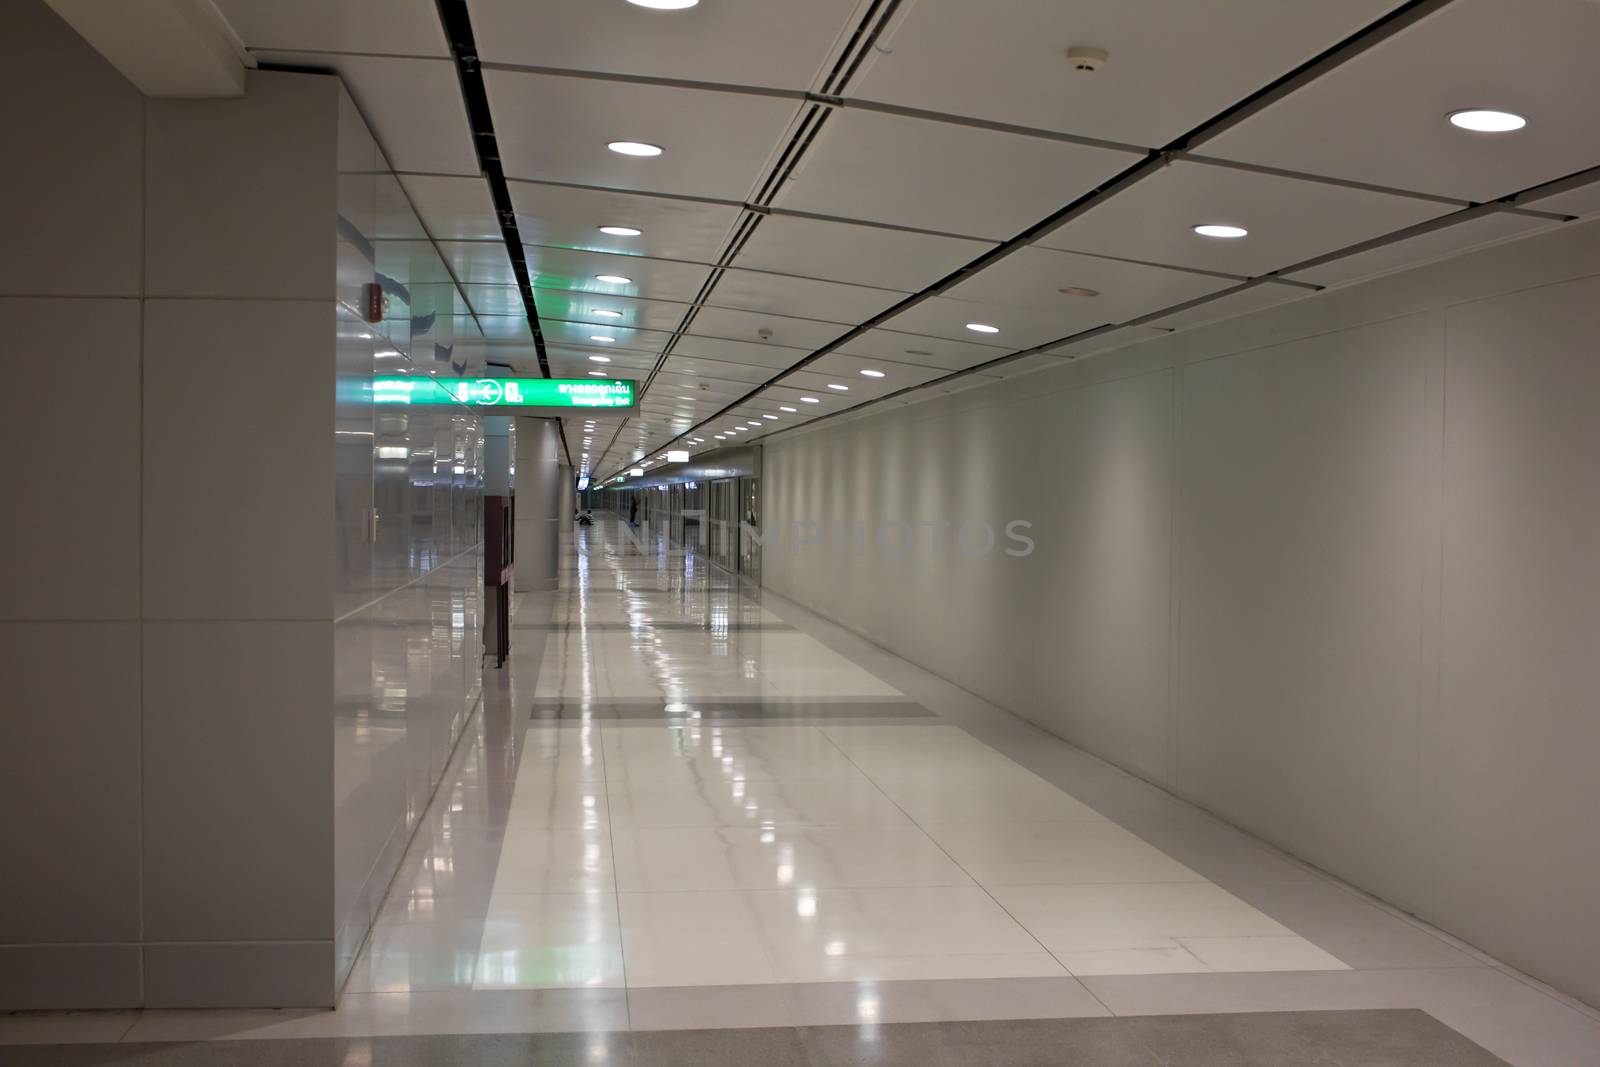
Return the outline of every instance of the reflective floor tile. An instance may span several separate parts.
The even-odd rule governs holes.
[[[824,825],[869,825],[909,822],[908,817],[864,776],[749,782],[726,780],[710,783],[608,783],[613,829],[701,826]]]
[[[623,960],[615,894],[609,890],[574,894],[497,894],[489,900],[473,986],[479,989],[525,989],[623,986]]]
[[[1113,824],[1100,822],[974,824],[970,823],[928,824],[923,828],[982,885],[1168,882],[1201,881],[1200,876]]]

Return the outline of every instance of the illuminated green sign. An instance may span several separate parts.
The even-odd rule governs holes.
[[[629,408],[635,405],[636,383],[630,380],[505,378],[476,378],[440,379],[429,377],[375,377],[371,382],[371,399],[374,404],[414,406],[462,404],[477,407],[510,408]]]

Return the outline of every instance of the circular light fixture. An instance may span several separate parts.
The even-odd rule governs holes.
[[[777,421],[779,417],[776,415],[768,414],[764,414],[762,417],[767,420]]]
[[[600,232],[611,236],[628,237],[633,237],[640,236],[642,231],[636,228],[621,226],[604,225],[599,227]]]
[[[636,157],[652,157],[661,155],[664,150],[660,147],[649,143],[630,141],[614,141],[608,143],[607,147],[612,151],[619,154]]]
[[[608,363],[611,361],[611,357],[600,355],[592,355],[588,357],[590,361],[601,363]]]
[[[827,388],[841,392],[850,390],[849,387],[845,385],[837,383],[828,383]]]
[[[804,403],[815,404],[820,403],[819,399],[814,397],[804,396],[799,399]]]
[[[980,323],[965,323],[967,329],[975,332],[987,334],[998,334],[999,328],[990,324]]]
[[[874,369],[862,369],[860,372],[861,375],[866,377],[880,379],[885,377],[885,373]]]
[[[1093,289],[1081,287],[1064,287],[1058,291],[1063,294],[1074,297],[1087,298],[1094,298],[1100,295],[1099,291]]]
[[[724,434],[714,434],[713,438],[717,440],[725,440],[726,438]]]
[[[1219,239],[1234,239],[1243,238],[1248,234],[1248,230],[1242,227],[1226,224],[1200,224],[1192,227],[1194,233],[1204,237]]]
[[[602,317],[611,318],[619,318],[623,317],[623,313],[619,311],[608,309],[591,309],[591,314]]]
[[[632,279],[619,275],[603,274],[595,276],[595,280],[608,284],[627,285],[632,283]]]
[[[1527,119],[1514,113],[1490,109],[1463,109],[1448,114],[1448,121],[1456,127],[1474,132],[1491,133],[1499,133],[1510,132],[1521,129],[1527,125]]]
[[[792,407],[784,406],[780,406],[780,410],[789,413],[796,413],[798,409]]]
[[[698,6],[699,0],[628,0],[632,5],[654,10],[684,10]]]
[[[590,335],[589,340],[594,342],[603,343],[615,343],[616,338],[610,336],[600,335]]]

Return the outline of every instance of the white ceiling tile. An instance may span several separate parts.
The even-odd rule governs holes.
[[[585,348],[592,354],[613,356],[619,351],[628,350],[658,354],[672,336],[670,332],[595,325],[554,320],[541,320],[541,330],[549,344],[567,345]],[[595,337],[615,337],[615,343],[596,342]]]
[[[914,293],[992,248],[995,243],[936,236],[843,223],[773,215],[763,219],[734,261],[737,266],[868,286],[880,286]]]
[[[957,125],[847,109],[832,113],[809,148],[797,173],[781,187],[775,203],[784,208],[1006,241],[1139,160],[1139,155]]]
[[[1151,320],[1148,325],[1169,330],[1177,330],[1234,317],[1253,311],[1313,295],[1315,291],[1300,287],[1268,282],[1208,301],[1195,307]]]
[[[761,365],[716,360],[677,354],[676,350],[669,358],[668,363],[674,373],[712,384],[734,382],[746,383],[746,387],[765,381],[772,376],[772,369]]]
[[[684,335],[674,347],[674,354],[758,366],[772,371],[785,369],[810,354],[810,348],[792,348],[779,345],[688,335]]]
[[[531,327],[524,315],[479,315],[477,319],[485,339],[492,341],[511,341],[531,343],[532,339]]]
[[[811,85],[847,25],[855,0],[741,0],[735,3],[708,2],[684,11],[656,11],[618,2],[588,2],[553,11],[549,6],[518,0],[470,0],[469,6],[482,58],[487,62],[618,73],[642,76],[803,90]]]
[[[734,339],[784,346],[810,352],[839,337],[850,328],[847,324],[788,317],[715,307],[703,307],[696,313],[689,333],[693,335]],[[764,339],[760,334],[763,330],[771,331]]]
[[[981,334],[987,344],[1001,346],[1008,351],[1032,347],[1059,339],[1108,322],[1091,301],[1062,299],[1058,308],[1048,310],[1032,307],[1004,306],[934,296],[888,320],[886,326],[895,330],[957,340],[980,336],[966,328],[967,323],[999,326],[999,334]]]
[[[636,256],[625,256],[579,250],[530,245],[523,248],[534,286],[625,296],[642,296],[681,301],[692,300],[704,284],[711,269],[704,265]],[[630,278],[628,285],[599,282],[596,277],[603,274]]]
[[[1195,163],[1178,162],[1161,169],[1039,240],[1041,246],[1255,277],[1452,211],[1448,205],[1340,186]],[[1233,240],[1198,237],[1191,227],[1206,223],[1223,223],[1246,227],[1249,237]]]
[[[1120,322],[1230,286],[1235,283],[1208,275],[1133,262],[1032,246],[1021,248],[943,293],[947,298],[995,307],[991,317],[980,320],[1003,326],[1007,308],[1020,308],[1051,313],[1067,333],[1108,322]],[[1066,288],[1088,289],[1100,294],[1091,298],[1061,292]]]
[[[844,344],[838,351],[871,359],[882,359],[949,370],[960,369],[1004,355],[1014,348],[905,333],[878,328],[870,330]]]
[[[1484,202],[1594,165],[1600,161],[1600,64],[1595,63],[1595,45],[1600,39],[1600,5],[1587,0],[1458,0],[1196,149],[1205,154]],[[1502,136],[1461,131],[1447,122],[1448,113],[1469,108],[1509,109],[1530,119],[1526,128]]]
[[[654,300],[608,295],[602,296],[588,292],[535,287],[535,304],[542,320],[562,320],[588,323],[598,326],[610,325],[672,331],[678,327],[691,305],[685,302]],[[620,318],[602,315],[597,311],[614,311],[622,313]]]
[[[449,51],[434,0],[275,0],[270,4],[255,0],[216,0],[216,5],[247,47],[253,50],[348,52],[393,55],[448,57]]]
[[[501,159],[507,177],[744,201],[789,126],[798,105],[792,100],[691,89],[490,70],[484,76],[494,120]],[[629,157],[609,151],[607,143],[622,140],[660,145],[665,151],[657,157]]]
[[[589,249],[662,258],[711,262],[716,259],[727,237],[743,213],[740,207],[605,190],[583,189],[514,180],[508,183],[522,239],[527,243]],[[615,237],[598,232],[601,225],[626,226],[643,231],[639,237]]]
[[[1293,279],[1328,286],[1368,278],[1463,253],[1473,249],[1526,235],[1561,224],[1555,221],[1497,212],[1448,227],[1292,274]]]
[[[448,59],[395,58],[359,55],[281,52],[258,52],[259,61],[336,71],[343,78],[390,164],[396,171],[478,176],[480,169],[470,134],[470,128],[454,63]]]
[[[516,280],[507,251],[502,241],[481,241],[477,242],[439,242],[438,249],[461,284],[516,285]]]
[[[1588,216],[1600,214],[1600,180],[1573,189],[1537,200],[1519,202],[1519,206],[1579,216]]]
[[[883,360],[877,360],[836,352],[825,355],[808,365],[807,369],[832,381],[884,391],[891,391],[923,383],[950,373],[946,368],[917,366]],[[864,369],[880,370],[885,377],[876,379],[865,377],[859,373]],[[852,388],[852,396],[858,391]]]
[[[525,316],[526,312],[519,289],[515,286],[474,284],[462,286],[462,290],[471,306],[477,313],[487,315],[516,315]]]
[[[818,320],[857,323],[870,318],[903,299],[906,292],[738,268],[724,270],[707,299],[711,305]]]
[[[430,235],[437,240],[455,239],[470,240],[501,238],[501,231],[486,180],[481,177],[462,177],[406,174],[398,176],[403,188]]]
[[[918,0],[877,50],[851,88],[851,96],[1152,147],[1160,147],[1276,79],[1398,5],[1398,0],[1149,0],[1111,4],[1103,0]],[[1065,50],[1073,45],[1108,49],[1110,61],[1096,74],[1075,73],[1066,61]]]

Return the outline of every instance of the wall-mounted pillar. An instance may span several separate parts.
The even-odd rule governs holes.
[[[516,430],[515,570],[514,589],[518,592],[553,590],[557,583],[562,507],[562,468],[559,436],[555,420],[525,417],[517,419]]]

